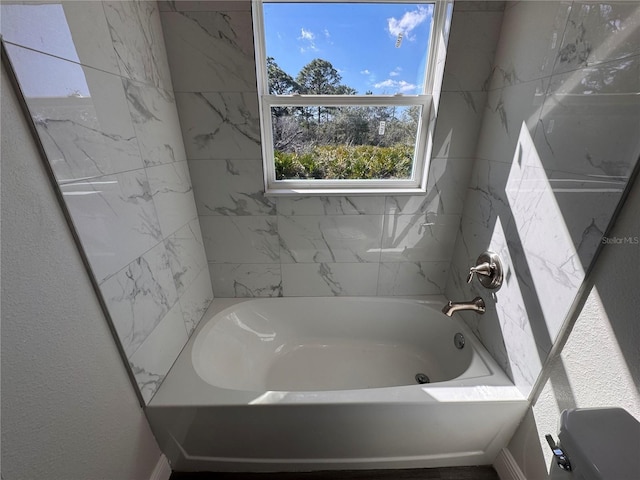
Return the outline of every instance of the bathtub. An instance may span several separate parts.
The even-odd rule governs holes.
[[[444,316],[439,310],[446,300],[440,297],[380,298],[347,297],[325,298],[215,299],[145,411],[161,448],[176,471],[241,471],[245,472],[434,467],[491,464],[510,438],[526,410],[528,403],[461,320]]]

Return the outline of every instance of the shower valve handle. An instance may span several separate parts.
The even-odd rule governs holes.
[[[467,283],[471,283],[475,274],[483,287],[490,289],[496,289],[501,286],[503,279],[503,270],[502,263],[499,257],[496,253],[490,251],[486,251],[477,258],[476,265],[470,268]]]
[[[496,269],[496,264],[494,263],[484,262],[484,263],[474,266],[470,268],[470,272],[466,283],[471,283],[473,279],[473,274],[482,275],[487,277],[491,277],[494,273]]]

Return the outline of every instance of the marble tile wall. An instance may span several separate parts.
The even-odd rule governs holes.
[[[158,3],[185,146],[214,292],[218,297],[440,294],[444,291],[487,95],[487,87],[505,2],[455,2],[444,77],[440,91],[439,116],[434,135],[434,155],[430,167],[428,193],[423,196],[325,197],[273,198],[264,195],[250,1],[216,2],[180,1]]]
[[[145,401],[149,401],[213,298],[207,264],[166,55],[157,3],[143,1],[115,2],[39,2],[2,3],[2,32],[9,54],[51,165],[128,359]]]
[[[482,124],[475,165],[469,184],[445,294],[457,301],[483,296],[488,306],[484,317],[466,312],[462,315],[526,396],[528,395],[570,309],[640,153],[640,5],[636,2],[527,1],[507,3]],[[488,249],[500,253],[507,269],[503,288],[491,294],[476,282],[469,286],[465,283],[468,270],[480,253]]]

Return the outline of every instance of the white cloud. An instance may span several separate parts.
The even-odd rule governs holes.
[[[376,84],[373,86],[378,89],[389,89],[394,90],[401,93],[407,93],[415,90],[418,87],[403,80],[399,80],[388,79],[384,81]]]
[[[365,75],[369,75],[372,73],[367,69],[360,71],[361,74]]]
[[[401,74],[402,68],[398,66],[393,71],[389,72],[389,75],[393,77],[395,76],[399,76]]]
[[[325,28],[323,32],[326,38],[330,38],[331,36],[329,30]]]
[[[399,34],[403,33],[403,36],[409,40],[413,40],[415,38],[410,35],[413,30],[425,21],[429,15],[429,11],[426,7],[418,6],[417,10],[413,10],[405,13],[400,20],[393,17],[387,19],[388,23],[388,30],[392,36],[392,37],[397,38]]]
[[[315,52],[319,50],[314,42],[316,37],[314,33],[301,27],[301,35],[297,38],[305,44],[302,46],[300,46],[300,52],[303,53],[310,50]]]
[[[312,41],[315,39],[315,35],[310,31],[306,30],[303,28],[301,28],[301,36],[297,38],[304,40]]]

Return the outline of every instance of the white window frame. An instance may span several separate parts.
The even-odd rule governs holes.
[[[437,49],[443,47],[444,42],[438,41],[438,34],[444,31],[448,4],[452,4],[451,0],[252,0],[252,7],[258,95],[259,102],[265,194],[276,196],[323,195],[421,194],[426,192],[427,175],[432,148],[431,137],[435,120],[433,113],[433,90],[436,83],[436,64],[439,57]],[[388,95],[269,95],[266,56],[263,3],[292,3],[302,3],[430,3],[434,4],[433,21],[430,33],[429,47],[423,93],[419,95],[406,95],[402,94]],[[298,179],[276,180],[271,115],[271,108],[275,106],[416,106],[422,106],[417,133],[412,174],[411,179],[318,179],[310,180]],[[442,76],[442,68],[438,74]]]

